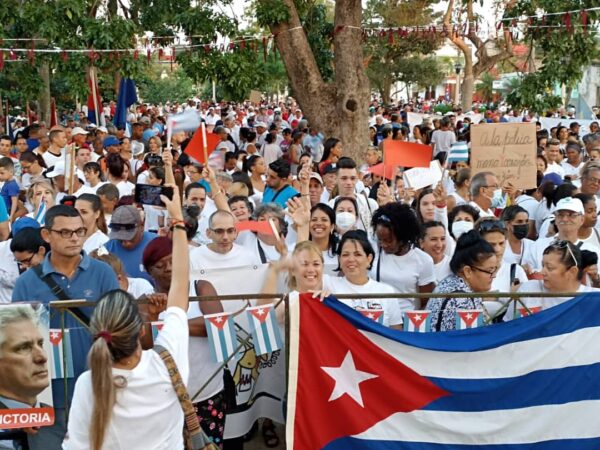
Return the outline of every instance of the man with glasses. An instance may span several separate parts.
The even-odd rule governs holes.
[[[218,210],[209,217],[209,227],[206,232],[207,236],[212,242],[207,245],[199,247],[192,250],[190,254],[190,271],[199,271],[205,269],[216,269],[245,266],[262,263],[249,250],[240,245],[235,243],[238,234],[235,224],[235,217],[228,211],[222,210]]]
[[[111,221],[109,226],[110,231],[108,236],[110,240],[105,244],[105,248],[111,253],[120,258],[124,265],[126,273],[133,278],[143,278],[153,283],[152,277],[146,271],[141,262],[144,250],[150,241],[154,239],[157,235],[154,233],[144,231],[144,224],[139,210],[133,206],[129,205],[124,205],[117,208],[112,215]]]
[[[46,304],[54,300],[67,299],[76,299],[90,301],[96,301],[106,292],[120,287],[113,269],[105,263],[91,258],[82,250],[86,230],[81,217],[75,208],[64,205],[57,205],[48,209],[45,218],[45,226],[42,230],[42,237],[50,246],[50,250],[41,264],[23,273],[17,280],[12,296],[12,302],[27,301],[36,301]],[[65,379],[53,379],[52,384],[56,423],[51,427],[42,427],[35,436],[36,445],[30,442],[30,449],[49,449],[60,448],[66,432],[65,399],[71,400],[74,386],[74,382],[67,383],[68,392],[65,392]],[[91,344],[89,333],[82,329],[81,323],[69,314],[65,314],[65,326],[70,329],[70,333],[74,375],[78,376],[86,370],[86,356]],[[52,314],[50,328],[61,328],[61,314]],[[85,318],[91,316],[91,308],[79,309],[80,317]]]
[[[594,196],[598,202],[600,199],[600,161],[587,161],[582,168],[580,173],[581,177],[580,181],[581,185],[581,193]]]
[[[481,217],[495,217],[494,212],[492,209],[492,204],[495,197],[501,197],[502,193],[496,176],[491,172],[480,172],[472,177],[470,190],[472,198],[472,201],[468,203],[477,210]]]
[[[578,236],[579,229],[583,224],[585,211],[582,202],[578,198],[566,197],[557,202],[554,214],[554,220],[558,233],[554,236],[546,238],[539,238],[531,248],[529,253],[523,257],[523,265],[528,265],[536,271],[541,270],[544,251],[555,241],[569,241],[581,250],[588,250],[598,254],[600,249],[589,242],[583,242]]]

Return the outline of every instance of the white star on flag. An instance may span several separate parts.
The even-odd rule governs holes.
[[[265,315],[265,313],[264,309],[261,308],[257,310],[257,314],[260,316],[262,316],[264,313]]]
[[[51,338],[53,339],[57,339],[59,337],[59,333],[57,332],[52,332],[51,334]]]
[[[422,316],[419,314],[418,314],[414,316],[414,320],[419,321],[421,320]]]
[[[360,383],[379,376],[368,373],[356,369],[351,352],[348,351],[340,367],[320,367],[329,376],[335,380],[335,385],[333,390],[329,399],[330,402],[339,398],[345,394],[348,395],[362,407],[364,408],[363,401],[360,390]]]
[[[473,318],[473,315],[470,313],[469,312],[466,316],[466,319],[469,320]]]
[[[215,320],[217,323],[221,323],[223,319],[222,316],[218,316]]]
[[[368,313],[367,316],[367,318],[371,319],[375,319],[375,315],[372,313]]]

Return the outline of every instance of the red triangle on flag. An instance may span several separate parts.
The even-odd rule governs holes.
[[[262,308],[258,308],[248,309],[248,311],[262,323],[269,317],[269,314],[271,307],[260,307]]]
[[[394,180],[397,172],[397,167],[390,165],[386,167],[383,163],[379,163],[368,168],[367,171],[373,174],[389,180]]]
[[[465,311],[459,311],[459,314],[461,318],[467,327],[471,327],[473,323],[477,320],[481,312]]]
[[[49,336],[50,342],[51,340],[52,345],[56,346],[59,345],[62,339],[62,331],[60,330],[50,330]]]
[[[406,313],[409,319],[413,324],[415,327],[419,328],[423,322],[425,322],[429,314],[429,312],[425,311],[421,311],[417,312],[408,312]]]
[[[207,156],[209,156],[215,149],[221,140],[219,136],[213,133],[206,132],[206,145],[204,142],[202,134],[202,129],[200,126],[196,131],[190,140],[184,151],[189,156],[201,164],[206,164],[207,162],[204,157],[204,148],[207,147]]]
[[[384,311],[383,310],[363,309],[358,309],[359,312],[364,316],[373,320],[376,321],[382,316]]]
[[[395,413],[412,411],[420,409],[448,393],[395,358],[370,340],[353,325],[334,310],[309,294],[302,294],[298,303],[300,309],[298,339],[297,350],[293,350],[289,360],[297,364],[297,373],[293,374],[294,382],[290,381],[289,401],[294,409],[293,449],[312,450],[321,449],[334,440],[344,436],[357,435]]]
[[[533,306],[535,307],[530,307],[528,308],[530,312],[528,312],[526,308],[519,308],[519,311],[521,315],[523,317],[538,313],[539,312],[543,309],[542,308],[541,306]]]
[[[216,315],[208,317],[206,315],[204,319],[208,319],[213,325],[219,329],[223,329],[228,321],[230,314],[228,313],[225,313]]]

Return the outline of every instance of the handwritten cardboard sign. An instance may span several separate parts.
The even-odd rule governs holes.
[[[262,95],[260,91],[255,90],[251,90],[249,100],[252,104],[256,104],[256,105],[260,104],[262,99]]]
[[[495,174],[501,187],[509,182],[518,189],[531,189],[536,187],[536,129],[534,123],[498,123],[496,124],[480,124],[471,126],[471,169],[472,175],[482,172],[491,172]]]

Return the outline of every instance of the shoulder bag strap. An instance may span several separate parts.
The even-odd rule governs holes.
[[[43,283],[44,283],[48,286],[52,293],[57,299],[62,300],[70,300],[72,299],[58,284],[53,278],[50,274],[44,275],[42,271],[42,264],[40,264],[31,268]],[[84,324],[87,326],[89,325],[90,319],[82,312],[80,308],[69,308],[69,311],[75,316]]]
[[[257,246],[259,254],[262,264],[266,264],[268,262],[263,248],[261,244],[260,245],[260,240],[257,235]]]
[[[184,427],[188,432],[192,450],[200,450],[211,444],[210,440],[206,436],[200,426],[199,421],[185,385],[178,370],[177,365],[169,351],[160,345],[155,345],[153,350],[158,353],[167,368],[174,389],[176,393],[183,411],[185,419]]]
[[[515,279],[517,263],[512,263],[510,267],[510,284],[512,285]]]
[[[451,299],[452,298],[445,298],[438,312],[437,316],[437,320],[435,328],[437,332],[441,331],[441,326],[443,314],[446,308],[448,303]],[[455,293],[461,293],[466,291],[460,290],[456,291],[453,292]]]
[[[383,248],[379,247],[378,257],[377,261],[376,274],[376,281],[380,282],[380,273],[381,259],[382,249]]]

